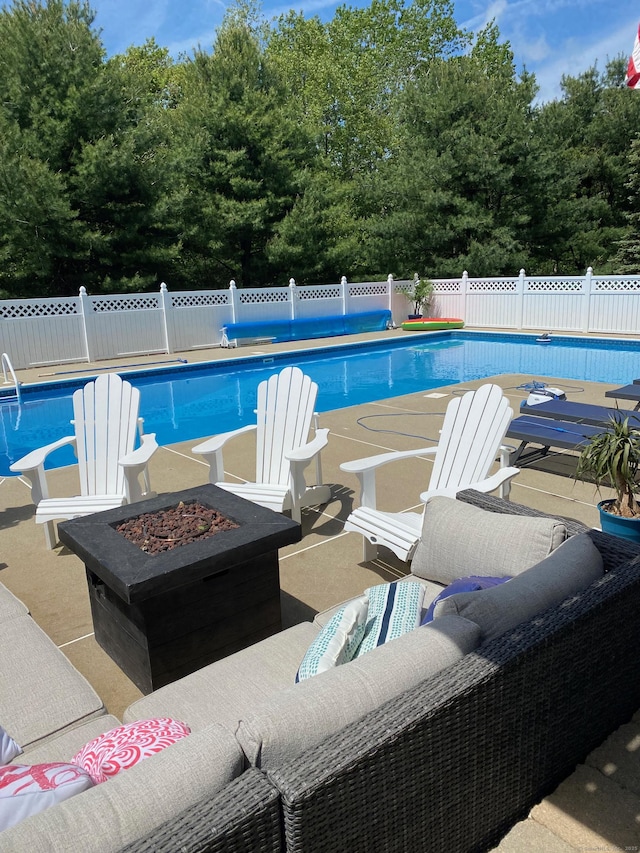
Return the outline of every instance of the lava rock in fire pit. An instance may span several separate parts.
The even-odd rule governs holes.
[[[176,507],[145,513],[116,525],[116,531],[148,554],[155,555],[189,543],[206,539],[222,531],[235,529],[239,527],[237,523],[221,514],[218,510],[204,506],[198,502],[185,503],[181,501]]]

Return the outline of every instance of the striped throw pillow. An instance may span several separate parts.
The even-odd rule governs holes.
[[[364,591],[369,600],[368,616],[363,639],[358,648],[355,656],[359,657],[369,651],[418,627],[421,620],[424,595],[424,586],[418,582],[393,582],[372,587]]]
[[[322,629],[307,650],[296,675],[296,684],[321,672],[350,661],[354,656],[364,634],[368,610],[368,600],[366,596],[361,596],[339,609]]]

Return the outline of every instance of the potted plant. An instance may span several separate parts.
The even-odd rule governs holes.
[[[637,477],[640,467],[640,419],[634,418],[635,423],[630,423],[630,418],[616,413],[611,416],[610,427],[590,439],[580,454],[576,469],[576,477],[593,481],[599,491],[602,485],[611,486],[615,492],[615,498],[601,501],[598,505],[602,530],[640,543],[640,506],[637,499],[640,489]]]
[[[408,315],[408,319],[420,319],[423,315],[423,311],[429,307],[433,291],[433,283],[429,279],[421,278],[415,272],[412,286],[407,286],[403,291],[404,295],[413,305],[413,314]]]

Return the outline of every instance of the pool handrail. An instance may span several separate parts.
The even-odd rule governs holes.
[[[21,396],[20,383],[16,375],[8,353],[3,352],[0,358],[0,363],[2,364],[3,378],[3,385],[11,384],[8,374],[11,376],[16,389],[16,397],[20,405],[21,403]]]

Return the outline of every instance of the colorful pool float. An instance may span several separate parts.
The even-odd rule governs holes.
[[[413,319],[402,322],[401,326],[403,330],[414,331],[457,329],[463,328],[465,322],[458,318],[426,317],[428,318]]]

